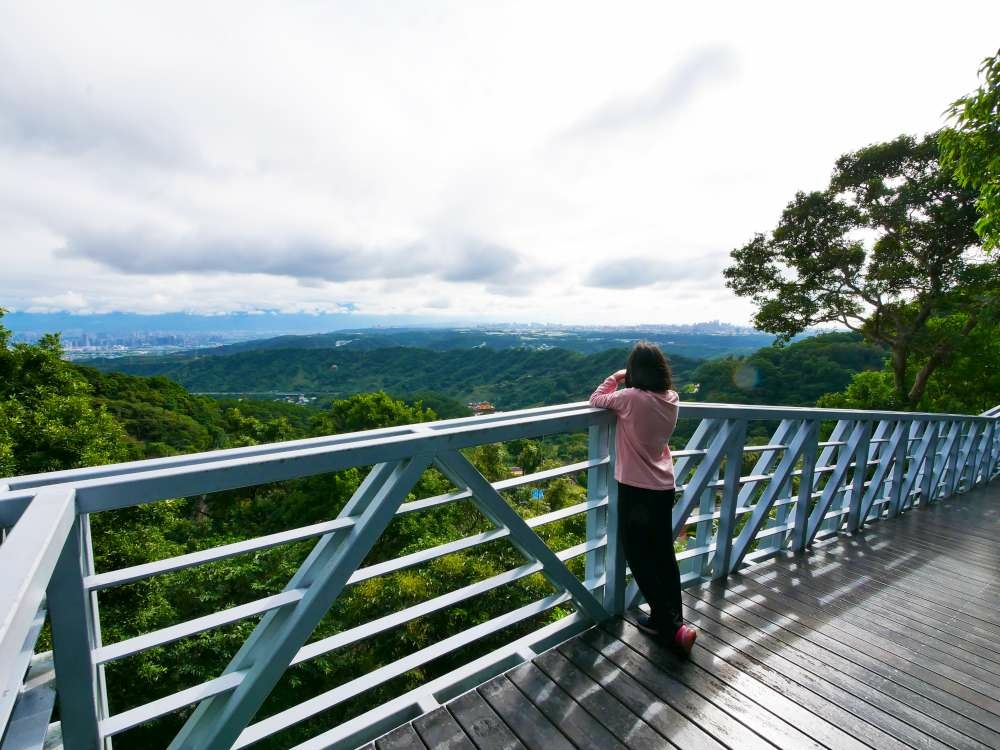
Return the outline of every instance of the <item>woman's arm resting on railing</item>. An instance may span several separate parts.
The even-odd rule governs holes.
[[[620,401],[622,392],[616,390],[619,384],[624,380],[625,374],[625,370],[619,370],[606,378],[593,393],[590,397],[590,404],[595,407],[602,408],[616,409],[616,404]]]

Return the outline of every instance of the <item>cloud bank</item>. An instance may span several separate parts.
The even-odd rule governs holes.
[[[471,319],[600,322],[657,322],[668,296],[672,322],[706,318],[704,300],[712,298],[712,316],[743,324],[751,309],[726,291],[719,274],[729,250],[771,227],[796,190],[823,187],[836,157],[863,144],[937,128],[945,104],[973,87],[979,60],[994,50],[1000,6],[957,0],[948,15],[931,18],[852,0],[830,8],[792,6],[767,13],[743,3],[677,6],[646,2],[615,13],[571,3],[312,4],[178,3],[151,5],[110,0],[97,7],[72,2],[0,3],[0,307],[130,312],[349,309],[361,314],[466,316]],[[961,19],[973,11],[980,22],[969,28]],[[843,56],[844,38],[852,39],[853,55]]]

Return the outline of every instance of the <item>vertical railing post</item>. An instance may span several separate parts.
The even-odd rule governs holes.
[[[98,644],[91,595],[84,587],[83,578],[89,571],[90,563],[87,559],[87,524],[78,516],[62,551],[47,590],[47,602],[51,622],[56,681],[63,745],[66,750],[100,750],[102,746],[99,728],[104,703],[98,673],[93,663],[92,651]]]
[[[792,509],[789,502],[792,496],[792,489],[793,485],[792,478],[790,475],[782,482],[782,486],[777,494],[777,502],[782,502],[789,503],[776,508],[773,526],[782,526],[787,524]],[[773,534],[767,538],[766,547],[770,549],[779,550],[784,546],[788,536],[787,532]]]
[[[967,473],[973,473],[975,468],[978,439],[980,435],[980,426],[978,422],[965,421],[966,436],[958,455],[957,466],[953,484],[953,492],[966,492],[974,486],[974,476],[969,475],[968,486],[964,484]]]
[[[782,453],[776,450],[763,452],[749,471],[750,475],[757,476],[771,474],[781,462]],[[772,445],[787,444],[802,426],[797,420],[785,419],[779,425],[768,441]],[[763,482],[751,481],[741,486],[736,507],[748,507],[758,485]],[[769,549],[781,546],[784,540],[784,535],[775,534],[767,537],[759,543],[762,548]],[[790,477],[781,483],[786,486],[779,487],[774,495],[777,501],[790,494]],[[774,526],[783,523],[789,506],[783,506],[775,510]],[[766,519],[761,527],[765,529],[772,525]],[[776,481],[773,477],[770,481]]]
[[[857,423],[853,420],[838,420],[827,442],[835,443],[848,440]],[[824,447],[820,454],[819,464],[824,467],[830,465],[832,460],[835,464],[840,463],[840,456],[847,446],[839,445],[829,445]],[[838,482],[834,482],[832,488],[830,481],[832,477],[828,474],[826,483],[823,489],[824,494],[829,496],[828,507],[839,503],[842,507],[843,501],[838,497],[839,491],[837,487]],[[842,517],[821,520],[810,538],[820,531],[832,530],[838,527],[842,522]]]
[[[849,507],[847,524],[849,533],[856,533],[861,526],[861,502],[865,492],[865,482],[868,471],[868,459],[872,429],[872,423],[866,420],[862,424],[862,434],[856,445],[854,452],[855,467],[852,480],[849,501]]]
[[[694,536],[688,536],[685,547],[689,549],[705,547],[709,544],[713,529],[713,523],[711,517],[715,510],[715,490],[706,488],[700,494],[697,505],[697,516],[709,517],[696,523]],[[684,450],[700,450],[709,445],[718,427],[714,420],[704,419],[699,424]],[[700,578],[708,574],[708,555],[701,555],[680,561],[679,568],[682,575],[697,572]],[[675,463],[675,481],[677,485],[687,484],[694,471],[687,468],[698,463],[693,457],[683,457]]]
[[[984,483],[990,481],[993,477],[993,468],[996,464],[998,453],[1000,453],[1000,429],[997,428],[997,419],[995,418],[990,421],[989,427],[986,433],[986,444],[984,448],[985,452],[983,460],[982,479]]]
[[[995,417],[993,423],[994,427],[993,434],[993,439],[990,454],[988,476],[991,480],[1000,470],[1000,417]]]
[[[958,455],[960,450],[961,440],[962,422],[955,420],[951,420],[944,452],[942,456],[943,465],[941,481],[938,483],[943,485],[940,495],[941,500],[954,494],[955,481],[958,468]]]
[[[937,475],[938,451],[941,423],[936,421],[927,422],[925,433],[928,445],[921,481],[921,490],[920,497],[921,505],[926,506],[932,503],[937,490],[936,479]]]
[[[887,515],[891,518],[899,515],[903,499],[902,492],[904,482],[909,444],[909,437],[911,433],[911,425],[905,422],[900,421],[895,429],[901,433],[892,457],[893,465],[891,480]]]
[[[970,489],[976,487],[982,482],[988,481],[988,476],[984,475],[984,471],[988,465],[988,457],[992,446],[993,422],[986,422],[983,425],[974,449],[970,479]]]
[[[698,506],[698,516],[710,516],[706,520],[698,521],[693,539],[688,538],[688,547],[700,548],[706,546],[710,543],[713,527],[713,521],[711,517],[715,510],[715,489],[707,489],[702,491]],[[708,555],[702,555],[684,561],[681,572],[698,572],[699,576],[703,577],[709,573]]]
[[[746,437],[747,423],[745,419],[730,420],[730,430],[725,450],[724,484],[713,566],[713,579],[725,578],[729,573],[734,531],[736,522],[736,512],[742,468],[743,450]]]
[[[588,551],[586,559],[586,580],[595,580],[604,574],[606,584],[594,592],[599,599],[603,596],[604,605],[608,611],[620,616],[624,611],[625,573],[624,557],[621,550],[617,498],[617,484],[613,478],[614,452],[614,425],[594,425],[589,428],[588,441],[588,454],[591,461],[609,459],[608,463],[588,469],[587,493],[588,501],[608,500],[606,506],[589,510],[587,514],[587,539],[590,541],[606,535],[608,540],[604,548]]]
[[[800,554],[805,548],[808,532],[808,520],[813,491],[819,436],[819,420],[809,420],[806,424],[807,433],[805,437],[799,486],[798,498],[795,507],[795,515],[792,546],[792,550]]]

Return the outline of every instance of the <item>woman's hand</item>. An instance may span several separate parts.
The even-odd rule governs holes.
[[[624,381],[626,376],[626,369],[622,369],[615,372],[612,376],[616,381],[620,383]]]

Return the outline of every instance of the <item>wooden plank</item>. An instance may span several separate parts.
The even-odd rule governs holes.
[[[778,747],[818,750],[822,745],[793,725],[737,692],[720,679],[687,660],[679,657],[670,650],[641,632],[631,623],[620,621],[606,628],[610,633],[662,669],[678,675],[680,680],[769,742]]]
[[[919,631],[935,637],[940,637],[965,649],[988,654],[995,653],[1000,647],[1000,636],[988,634],[967,626],[955,623],[954,617],[942,611],[915,605],[912,599],[896,598],[884,594],[889,587],[872,581],[863,572],[853,568],[841,569],[837,567],[826,566],[821,576],[809,580],[813,585],[830,587],[841,591],[838,598],[843,602],[850,602],[851,606],[880,614],[895,621],[910,625]],[[802,570],[802,563],[791,562],[788,569],[794,573]],[[750,575],[738,579],[741,583],[756,580]]]
[[[1000,664],[988,655],[966,650],[940,637],[940,633],[927,634],[913,622],[894,619],[889,613],[870,611],[849,601],[842,601],[836,590],[825,588],[801,577],[793,587],[771,579],[763,583],[765,587],[789,593],[806,602],[823,608],[840,620],[868,630],[921,656],[942,664],[957,663],[966,679],[971,678],[985,686],[990,686],[1000,694]]]
[[[475,750],[474,744],[446,708],[440,707],[416,719],[411,723],[426,746],[435,750]]]
[[[575,667],[583,671],[637,715],[641,715],[646,722],[681,750],[723,750],[723,746],[701,728],[671,706],[658,698],[641,684],[579,638],[575,638],[559,647],[559,651],[571,661]]]
[[[925,735],[924,740],[934,739],[952,747],[991,747],[995,733],[989,732],[934,702],[853,662],[772,625],[752,612],[737,607],[706,605],[703,610],[710,617],[725,617],[740,621],[760,632],[760,640],[770,648],[791,652],[789,656],[830,683],[840,687],[849,693],[848,701],[867,703],[904,720],[910,728]],[[976,740],[968,735],[986,736],[986,741]],[[960,723],[964,731],[954,728]]]
[[[955,594],[947,591],[938,591],[937,601],[926,596],[947,585],[933,580],[924,580],[921,573],[909,564],[911,557],[898,557],[896,561],[876,562],[862,552],[860,548],[846,543],[816,556],[815,560],[810,560],[814,578],[855,582],[857,591],[865,591],[865,601],[879,600],[906,602],[906,611],[932,618],[938,623],[955,622]],[[921,584],[908,590],[900,588],[899,581]],[[794,570],[806,561],[790,561],[788,570]],[[756,579],[762,572],[749,570],[744,575]],[[1000,634],[1000,626],[991,626],[994,633]],[[968,626],[963,624],[959,629],[964,632],[968,630]],[[966,596],[959,596],[957,601],[966,601]]]
[[[772,634],[781,640],[804,650],[830,666],[853,676],[904,702],[908,706],[989,746],[1000,746],[1000,718],[985,708],[955,697],[949,693],[909,675],[898,668],[906,663],[900,659],[891,664],[874,657],[890,659],[881,650],[868,648],[873,656],[847,642],[849,637],[842,639],[825,635],[816,629],[817,621],[803,614],[802,608],[790,608],[790,616],[786,616],[728,590],[708,592],[703,589],[693,593],[723,610]],[[962,689],[961,685],[953,684],[953,689]],[[983,695],[983,703],[991,701]],[[1000,703],[992,701],[999,709]]]
[[[475,689],[449,702],[447,708],[479,750],[527,750],[510,729]]]
[[[972,533],[971,525],[990,525],[996,522],[987,517],[970,518],[963,528],[935,524],[933,513],[947,508],[935,508],[907,514],[898,526],[877,528],[879,538],[892,541],[894,551],[925,550],[950,561],[961,561],[970,565],[973,576],[980,579],[988,579],[990,575],[990,566],[998,539],[978,536]]]
[[[507,673],[508,677],[534,705],[554,723],[558,725],[560,729],[579,750],[626,750],[625,745],[618,741],[607,729],[546,676],[534,663],[528,662]]]
[[[836,618],[831,619],[823,608],[811,606],[770,589],[759,587],[750,580],[742,580],[728,589],[725,597],[734,600],[745,597],[773,611],[761,609],[761,614],[795,632],[802,630],[808,637],[810,629],[815,636],[814,641],[828,643],[827,648],[837,648],[862,660],[871,659],[887,664],[893,671],[893,679],[897,679],[900,673],[913,676],[918,680],[913,689],[921,691],[922,682],[935,687],[933,698],[951,705],[951,701],[939,697],[940,690],[1000,716],[1000,702],[996,693],[987,689],[978,691],[971,687],[969,678],[962,672],[961,664],[935,662],[895,643],[879,637],[867,629],[859,628]],[[794,626],[781,613],[794,611]],[[954,710],[961,710],[961,704],[953,704]],[[999,640],[994,648],[1000,646]]]
[[[828,562],[840,561],[852,565],[857,564],[858,569],[882,582],[889,587],[938,602],[950,607],[962,600],[987,608],[995,605],[978,597],[992,583],[988,582],[973,583],[972,588],[957,579],[961,575],[946,567],[949,561],[939,558],[932,560],[925,554],[917,550],[910,550],[902,556],[885,555],[884,542],[867,543],[862,540],[850,540],[816,554],[824,555]],[[753,570],[752,575],[762,574],[764,570]]]
[[[415,730],[411,724],[405,724],[392,731],[375,741],[376,750],[428,750],[427,746],[423,743]]]
[[[877,750],[903,750],[910,747],[895,737],[845,709],[836,702],[823,695],[823,691],[811,689],[810,678],[818,683],[819,679],[805,672],[805,680],[796,681],[786,674],[743,652],[730,646],[728,642],[715,637],[709,628],[702,628],[699,633],[698,648],[731,665],[779,693],[808,711],[829,721],[852,737]],[[695,613],[692,620],[697,624],[702,622]],[[725,635],[726,628],[718,628]]]
[[[788,647],[755,628],[717,610],[687,594],[684,603],[689,607],[688,615],[696,627],[724,642],[729,648],[737,650],[771,668],[855,715],[858,719],[915,748],[941,748],[944,744],[913,728],[909,722],[898,717],[897,712],[906,708],[897,701],[879,701],[876,696],[871,703],[867,699],[876,695],[868,687],[847,679],[798,650]],[[862,735],[855,732],[859,729],[856,723],[851,733],[861,739]],[[856,689],[865,699],[859,698],[848,686]],[[884,737],[879,737],[880,745],[886,745]]]
[[[869,560],[859,560],[850,564],[855,576],[865,576],[866,582],[860,586],[872,588],[871,600],[884,600],[899,603],[912,610],[918,608],[923,612],[953,623],[960,628],[991,639],[1000,638],[1000,625],[982,618],[986,614],[982,608],[966,611],[957,607],[954,599],[939,590],[942,586],[932,583],[920,587],[915,575],[907,573],[905,580],[910,585],[904,586],[890,580],[893,573],[886,571],[885,565]],[[835,565],[844,563],[844,558],[838,556],[834,550],[826,560],[816,562],[831,568]],[[963,596],[959,601],[968,603]]]
[[[934,543],[943,533],[953,537],[960,537],[969,544],[971,549],[982,552],[997,540],[997,531],[991,521],[992,515],[991,506],[995,505],[996,499],[985,497],[971,500],[959,499],[942,501],[940,506],[920,509],[905,515],[898,530],[913,538],[924,537],[928,543]],[[964,549],[953,549],[955,553]]]
[[[667,740],[612,695],[578,669],[557,650],[551,650],[533,660],[535,665],[574,700],[596,719],[617,739],[632,750],[660,750],[673,747]]]
[[[920,562],[920,556],[913,552],[903,559],[885,556],[859,540],[852,539],[817,552],[809,561],[818,574],[830,567],[845,567],[855,575],[864,575],[887,590],[916,602],[931,602],[952,612],[957,617],[965,616],[995,629],[1000,627],[998,611],[966,591],[957,589],[953,574],[939,574],[928,571],[929,565]],[[766,564],[744,571],[744,575],[763,581],[765,576],[787,576],[779,567]]]
[[[551,748],[555,750],[574,750],[573,746],[554,724],[504,676],[499,676],[479,687],[478,692],[527,748]]]
[[[706,697],[691,689],[672,675],[662,670],[639,653],[605,631],[595,629],[582,635],[582,639],[653,693],[662,701],[670,705],[723,744],[730,747],[747,748],[768,748],[773,747],[733,717],[715,705]],[[687,669],[696,669],[690,664]]]
[[[704,648],[695,648],[690,655],[690,660],[712,675],[723,681],[730,688],[737,691],[771,713],[782,718],[825,747],[847,750],[862,750],[868,746],[812,711],[806,709],[791,700],[783,693],[775,690]]]

